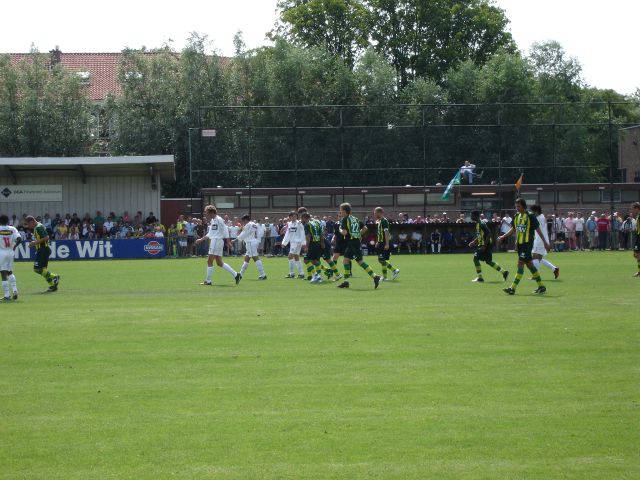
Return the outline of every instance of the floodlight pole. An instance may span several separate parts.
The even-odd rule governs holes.
[[[199,128],[190,127],[188,130],[188,143],[189,165],[189,177],[190,199],[190,213],[193,214],[193,184],[192,155],[191,134],[192,130],[199,130]]]

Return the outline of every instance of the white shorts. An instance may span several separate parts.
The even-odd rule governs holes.
[[[535,239],[534,242],[532,250],[532,254],[538,254],[542,256],[544,256],[547,254],[547,250],[546,250],[542,241],[539,241],[536,237],[536,241]]]
[[[210,240],[208,255],[218,256],[222,256],[223,255],[224,245],[224,239],[220,238],[216,238]]]
[[[259,245],[258,241],[245,241],[246,252],[245,255],[251,257],[257,257],[258,255],[258,245]]]
[[[296,255],[300,255],[301,247],[302,247],[302,243],[290,243],[290,248],[289,253],[292,254]]]
[[[0,271],[13,271],[14,263],[14,251],[0,251]]]

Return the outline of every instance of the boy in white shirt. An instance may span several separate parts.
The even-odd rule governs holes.
[[[13,273],[14,253],[16,246],[22,242],[22,238],[19,232],[12,226],[8,225],[9,220],[7,215],[0,215],[0,272],[2,280],[2,287],[4,292],[3,301],[17,300],[18,294],[16,277]],[[9,285],[11,285],[11,292],[9,286]]]
[[[250,220],[250,215],[244,215],[241,220],[243,227],[241,232],[237,238],[238,242],[244,241],[246,251],[243,264],[240,273],[242,277],[248,268],[250,259],[253,258],[259,273],[258,280],[265,280],[267,279],[262,262],[259,257],[258,252],[258,246],[260,242],[260,229],[256,223]]]
[[[237,272],[222,260],[222,257],[225,243],[229,244],[229,233],[223,219],[217,215],[217,208],[211,205],[209,205],[204,208],[205,217],[209,225],[207,233],[203,237],[196,240],[196,244],[201,244],[206,238],[210,240],[208,255],[207,270],[207,275],[205,281],[201,285],[212,285],[213,264],[214,260],[218,266],[222,268],[233,276],[237,285],[243,276]]]
[[[283,248],[290,243],[289,257],[289,274],[284,278],[295,278],[294,267],[297,266],[298,274],[298,278],[305,279],[302,262],[300,260],[300,254],[302,246],[305,245],[306,239],[304,229],[304,225],[298,221],[298,213],[292,210],[289,214],[289,221],[287,224],[287,230],[282,243]]]

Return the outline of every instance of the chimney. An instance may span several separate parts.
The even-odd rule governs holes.
[[[54,49],[49,52],[51,55],[51,59],[50,64],[51,62],[51,67],[55,67],[55,66],[60,64],[61,62],[61,57],[62,53],[59,48],[60,47],[56,45],[55,49]]]

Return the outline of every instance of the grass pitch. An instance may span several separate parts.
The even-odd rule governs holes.
[[[470,255],[396,256],[391,259],[402,271],[399,279],[374,290],[371,279],[356,265],[351,289],[339,290],[333,284],[311,285],[283,278],[288,268],[285,259],[265,259],[268,281],[259,283],[253,263],[238,288],[229,274],[216,268],[213,287],[198,286],[206,270],[202,259],[133,261],[52,262],[51,270],[62,275],[59,293],[43,294],[46,284],[25,262],[16,266],[21,299],[0,306],[0,478],[82,479],[235,478],[422,479],[426,478],[535,479],[640,479],[640,337],[638,299],[640,280],[631,278],[635,264],[629,252],[552,254],[562,271],[559,281],[543,268],[548,294],[533,296],[534,282],[523,280],[515,298],[504,294],[500,275],[484,266],[485,284],[469,283],[475,274]],[[501,254],[495,259],[514,274],[516,254]],[[227,260],[239,270],[240,259]],[[375,256],[367,259],[379,271]]]

